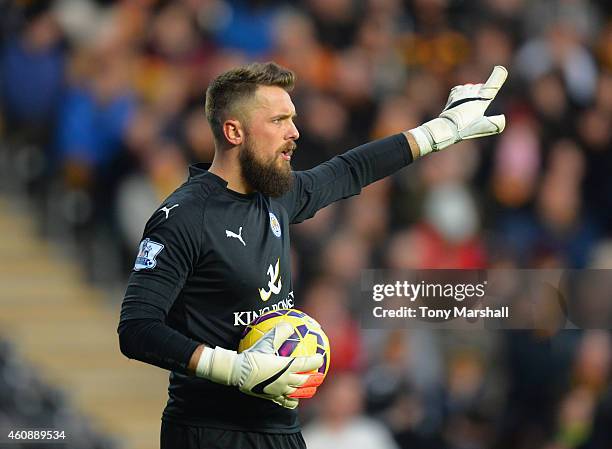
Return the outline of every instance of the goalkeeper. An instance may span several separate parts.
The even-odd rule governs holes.
[[[291,326],[278,325],[249,350],[239,355],[235,351],[245,325],[268,310],[297,307],[291,285],[289,225],[311,218],[318,210],[338,200],[359,194],[363,187],[393,173],[422,156],[444,149],[460,140],[499,134],[505,127],[504,115],[488,117],[484,113],[505,81],[508,72],[498,65],[486,83],[454,87],[440,116],[412,130],[365,144],[307,171],[292,172],[291,161],[299,134],[293,120],[296,112],[289,94],[294,84],[294,73],[273,63],[247,65],[225,72],[212,81],[206,92],[206,115],[216,140],[214,162],[191,166],[189,179],[163,202],[147,223],[123,302],[119,327],[120,349],[126,356],[170,370],[169,399],[162,418],[161,449],[232,448],[305,448],[295,408],[300,398],[313,395],[320,380],[308,374],[323,364],[320,356],[290,358],[275,355],[275,351],[292,332]]]

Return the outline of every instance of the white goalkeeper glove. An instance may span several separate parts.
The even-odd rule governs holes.
[[[195,371],[196,375],[224,385],[235,386],[245,393],[270,400],[286,408],[292,409],[298,406],[299,399],[289,396],[301,387],[308,384],[311,376],[308,372],[315,370],[322,365],[323,359],[321,355],[317,355],[305,357],[282,357],[275,354],[284,341],[294,333],[293,327],[287,323],[280,323],[261,337],[255,345],[239,354],[235,351],[218,348],[205,347],[199,360]]]
[[[483,115],[507,78],[507,70],[501,66],[495,66],[488,80],[483,84],[468,84],[454,87],[451,91],[446,105],[440,116],[416,128],[409,131],[414,137],[419,147],[420,155],[423,156],[433,151],[439,151],[462,140],[492,135],[501,133],[505,127],[505,115],[500,115],[488,117]]]

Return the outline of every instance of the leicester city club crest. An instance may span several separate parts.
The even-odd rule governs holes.
[[[273,233],[277,238],[281,238],[281,227],[279,221],[275,215],[275,214],[271,212],[269,213],[270,221],[270,226]]]
[[[164,247],[164,245],[146,238],[142,241],[140,245],[138,254],[134,266],[134,270],[137,271],[144,269],[153,269],[156,265],[156,256],[161,252]]]

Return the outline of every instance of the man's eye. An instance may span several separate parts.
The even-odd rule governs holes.
[[[281,122],[281,119],[279,118],[275,119],[273,119],[273,123],[278,124]]]

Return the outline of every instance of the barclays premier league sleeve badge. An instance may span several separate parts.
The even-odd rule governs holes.
[[[164,245],[151,240],[147,238],[142,241],[140,245],[138,254],[135,261],[134,270],[137,271],[144,269],[153,269],[156,265],[156,256],[161,252],[164,247]]]

